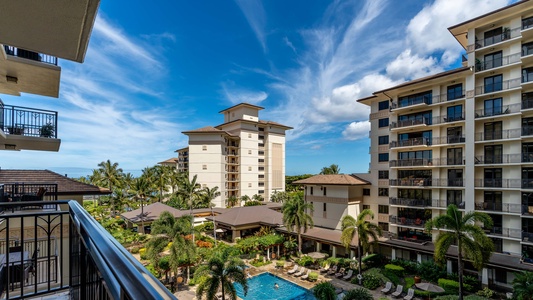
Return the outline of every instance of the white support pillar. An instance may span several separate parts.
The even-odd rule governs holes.
[[[355,251],[354,250],[350,250],[350,259],[354,258],[355,256]]]
[[[336,246],[333,246],[332,244],[332,257],[334,257],[335,259],[336,255]]]
[[[280,245],[277,245],[277,258],[280,259]]]
[[[447,272],[449,273],[453,273],[452,261],[450,260],[448,260],[446,261],[447,265]]]
[[[316,244],[316,252],[320,252],[321,250],[322,243],[321,245],[321,243],[317,241]]]
[[[422,255],[419,253],[417,253],[417,261],[418,263],[422,263]]]
[[[267,258],[269,262],[271,260],[270,255],[270,248],[271,247],[267,248]]]
[[[488,274],[488,270],[487,268],[483,268],[481,272],[482,272],[482,278],[481,282],[483,287],[489,286],[488,285],[489,281]]]
[[[394,248],[392,248],[391,254],[391,258],[392,260],[396,259],[396,249]]]

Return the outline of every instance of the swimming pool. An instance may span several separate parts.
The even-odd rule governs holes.
[[[270,273],[263,273],[248,279],[248,292],[245,298],[241,284],[233,283],[237,291],[237,295],[244,300],[315,300],[315,298],[310,291],[295,284]],[[280,286],[275,290],[274,285],[277,283]]]

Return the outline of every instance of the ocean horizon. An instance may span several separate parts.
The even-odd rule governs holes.
[[[45,169],[49,170],[70,178],[77,178],[90,176],[93,172],[93,168],[73,167],[51,167],[47,168],[43,168],[39,170]],[[131,173],[134,177],[138,177],[142,174],[142,170],[129,170],[123,169],[124,173]]]

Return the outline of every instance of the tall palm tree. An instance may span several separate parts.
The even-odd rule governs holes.
[[[199,197],[200,184],[197,183],[197,175],[194,175],[191,181],[188,176],[184,176],[182,179],[178,192],[179,192],[184,195],[187,196],[191,216],[193,216],[192,221],[192,227],[194,227],[194,217],[193,212],[194,200]],[[194,232],[191,231],[191,232],[194,244],[195,237],[194,236]]]
[[[226,199],[226,207],[230,208],[236,206],[239,201],[239,199],[235,196],[233,195],[227,198]]]
[[[213,234],[215,241],[215,247],[216,245],[216,230],[215,215],[213,212],[213,208],[216,204],[212,203],[213,200],[221,195],[221,191],[218,191],[218,186],[216,186],[212,188],[206,187],[201,191],[203,191],[203,195],[206,200],[206,201],[211,209],[211,214],[213,218],[213,223],[214,227],[213,230]]]
[[[340,172],[340,167],[338,165],[334,164],[333,164],[328,167],[323,167],[321,170],[320,174],[339,174]]]
[[[205,277],[198,286],[197,291],[198,298],[201,298],[205,294],[207,300],[215,299],[217,291],[220,289],[222,293],[222,299],[225,300],[228,293],[229,295],[228,299],[237,299],[236,290],[232,282],[234,282],[242,285],[245,295],[247,294],[248,288],[244,262],[239,257],[230,256],[225,252],[215,254],[208,260],[207,264],[199,267],[195,273],[195,277]]]
[[[483,229],[486,228],[490,229],[493,225],[493,221],[489,215],[485,213],[474,211],[463,214],[458,210],[457,206],[452,204],[447,207],[446,214],[437,216],[426,223],[426,231],[431,232],[433,228],[440,229],[444,229],[447,231],[439,231],[435,244],[434,257],[437,262],[443,263],[448,250],[452,244],[456,244],[458,248],[458,266],[459,288],[459,300],[463,300],[463,256],[471,261],[474,266],[480,270],[483,268],[484,264],[488,261],[494,250],[494,245],[491,239],[487,237]],[[483,228],[476,224],[483,224]]]
[[[521,271],[523,272],[515,273],[515,277],[512,282],[513,290],[513,299],[520,300],[531,300],[533,297],[533,272],[529,271]]]
[[[252,197],[252,200],[257,201],[264,201],[264,197],[263,196],[258,194],[254,194]]]
[[[144,233],[144,203],[151,193],[151,189],[149,183],[144,176],[142,176],[135,179],[131,187],[131,193],[133,194],[133,198],[136,200],[140,201],[141,211],[141,225]]]
[[[313,204],[305,202],[303,196],[299,194],[296,194],[283,204],[282,209],[283,217],[282,219],[284,224],[290,232],[296,231],[298,239],[298,251],[300,256],[302,249],[302,242],[301,235],[303,230],[304,233],[308,231],[306,230],[314,226],[313,220],[307,211],[313,211]]]
[[[98,166],[99,167],[98,171],[100,174],[100,179],[103,186],[109,188],[112,193],[114,192],[113,187],[119,184],[123,173],[122,169],[118,167],[118,163],[113,163],[109,160],[99,163]],[[111,194],[111,207],[114,208],[113,198]],[[112,209],[112,217],[116,214]]]
[[[371,243],[368,238],[372,237],[372,242],[377,242],[379,236],[382,236],[382,229],[377,225],[368,221],[367,222],[367,217],[374,218],[374,213],[369,209],[365,209],[355,218],[347,214],[341,221],[341,228],[342,232],[341,237],[341,243],[348,249],[356,233],[358,237],[358,275],[362,272],[361,266],[362,262],[362,250],[368,251]],[[361,279],[359,279],[359,284],[361,284]]]

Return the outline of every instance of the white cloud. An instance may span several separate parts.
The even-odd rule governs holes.
[[[342,133],[344,139],[349,140],[356,140],[368,137],[368,133],[370,129],[370,122],[366,121],[362,121],[360,122],[353,122],[351,123],[346,127]]]
[[[419,78],[444,71],[444,70],[438,63],[437,59],[433,57],[422,57],[417,54],[412,54],[411,49],[406,49],[394,60],[387,65],[386,70],[387,75],[394,79],[400,80],[405,79],[414,79]]]
[[[267,48],[266,45],[265,29],[266,21],[266,15],[261,1],[257,0],[234,0],[239,7],[243,13],[253,31],[263,50],[265,52]]]
[[[246,103],[255,104],[260,104],[263,100],[267,99],[268,95],[265,91],[253,91],[240,88],[232,87],[234,86],[233,82],[228,84],[222,84],[223,92],[225,96],[232,104]]]

